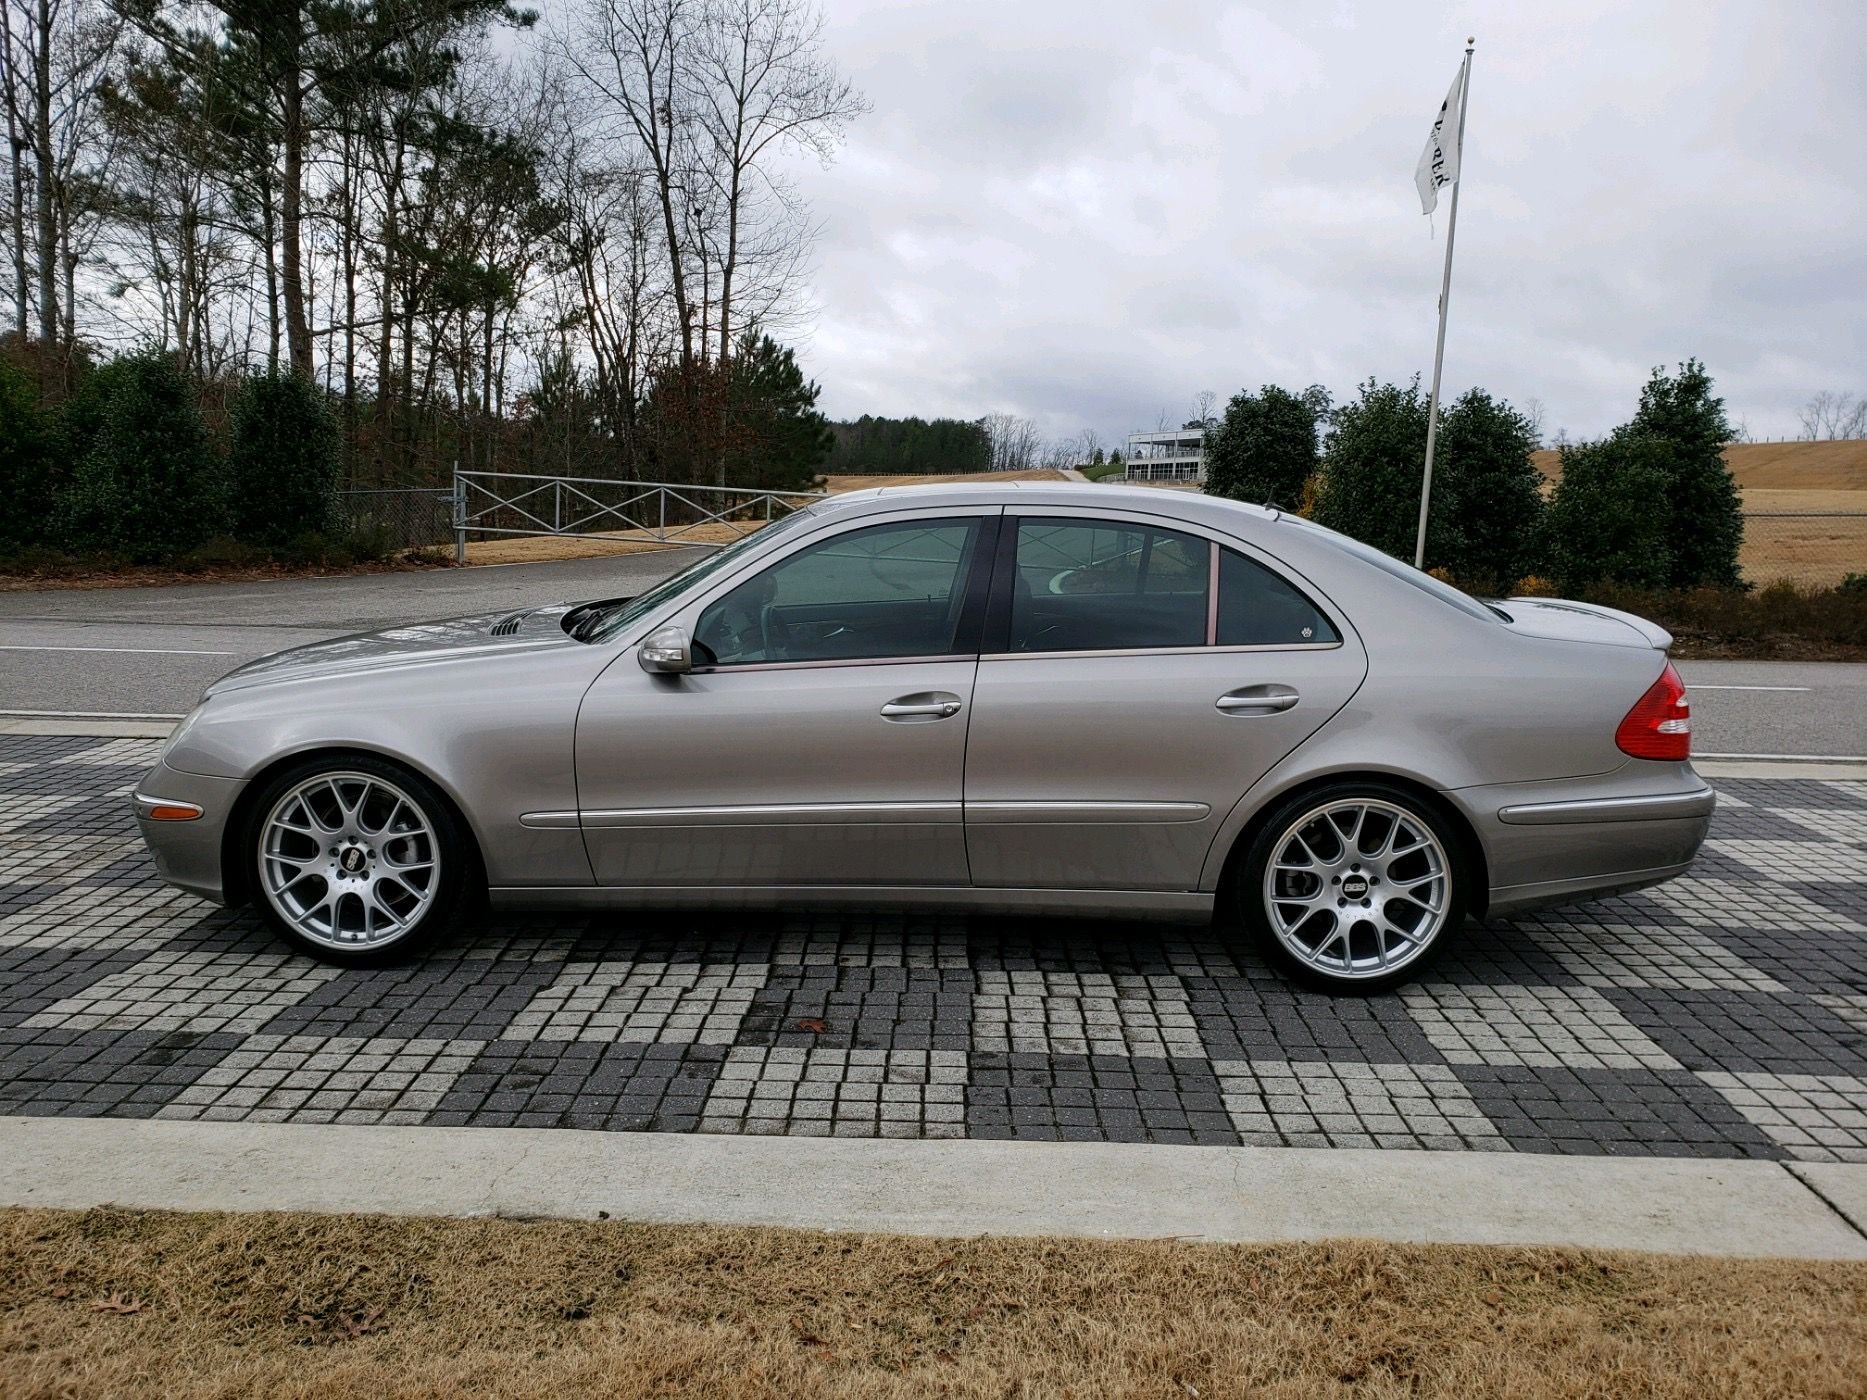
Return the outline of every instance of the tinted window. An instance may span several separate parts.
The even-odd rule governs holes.
[[[1342,550],[1400,580],[1473,617],[1488,621],[1509,619],[1500,609],[1477,600],[1457,589],[1363,542],[1298,517],[1282,516],[1282,523],[1289,527],[1327,536]]]
[[[1251,559],[1229,549],[1221,549],[1220,586],[1216,641],[1221,646],[1332,643],[1340,640],[1334,628],[1310,600],[1280,576]]]
[[[1009,651],[1042,652],[1200,646],[1206,641],[1211,556],[1206,542],[1180,533],[1125,522],[1025,518],[1018,521],[1016,564],[1010,608]]]
[[[638,595],[605,605],[600,619],[580,619],[580,641],[604,641],[668,600],[700,583],[747,550],[769,543],[773,538],[796,528],[812,517],[811,509],[806,506],[701,558],[691,565]]]
[[[705,664],[731,665],[770,662],[899,658],[952,654],[980,523],[976,518],[884,524],[843,533],[809,546],[755,575],[704,610],[695,629],[696,659]]]

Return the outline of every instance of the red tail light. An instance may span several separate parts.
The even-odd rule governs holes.
[[[1685,685],[1673,665],[1669,661],[1663,672],[1622,720],[1616,732],[1617,747],[1626,754],[1640,759],[1680,761],[1690,757],[1690,711]]]

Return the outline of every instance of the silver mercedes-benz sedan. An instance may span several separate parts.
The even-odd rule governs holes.
[[[323,959],[352,964],[409,953],[479,902],[532,908],[914,906],[1041,914],[1215,918],[1305,981],[1334,990],[1374,991],[1419,972],[1467,920],[1655,884],[1686,871],[1706,834],[1715,797],[1690,766],[1687,698],[1657,625],[1601,607],[1527,598],[1482,603],[1357,542],[1286,514],[1188,493],[1062,483],[870,490],[823,500],[712,554],[639,596],[397,628],[303,647],[245,665],[211,686],[134,795],[141,827],[166,880],[219,902],[251,901],[284,939]]]

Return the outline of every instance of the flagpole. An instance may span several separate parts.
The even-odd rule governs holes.
[[[1434,366],[1429,406],[1429,419],[1416,545],[1415,568],[1423,568],[1431,486],[1438,427],[1438,416],[1457,215],[1465,167],[1464,129],[1469,103],[1469,82],[1475,39],[1468,36],[1460,88],[1460,107],[1456,149],[1458,153],[1458,177],[1454,182],[1449,216]]]

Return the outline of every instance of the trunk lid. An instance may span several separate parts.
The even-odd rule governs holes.
[[[1580,641],[1664,651],[1672,643],[1672,635],[1662,627],[1638,616],[1600,605],[1546,598],[1512,597],[1498,604],[1510,618],[1508,625],[1519,634],[1559,641]]]

